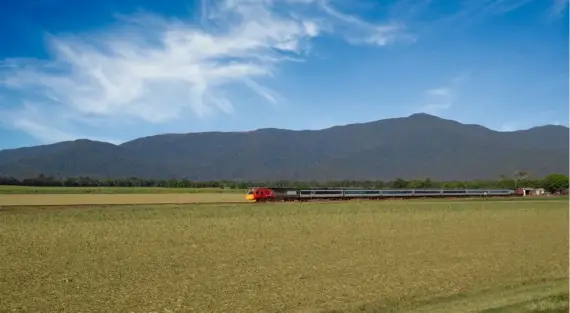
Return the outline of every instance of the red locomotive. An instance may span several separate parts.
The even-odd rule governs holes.
[[[274,200],[276,198],[276,194],[275,193],[272,189],[268,188],[253,188],[248,191],[246,196],[246,200],[254,202],[261,202]]]

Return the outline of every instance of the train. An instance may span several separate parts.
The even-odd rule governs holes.
[[[273,202],[323,200],[342,200],[365,199],[393,199],[416,198],[456,198],[479,197],[515,197],[524,195],[523,189],[519,188],[514,190],[506,189],[369,189],[347,188],[309,188],[305,189],[274,187],[257,187],[249,190],[246,195],[246,200],[250,202]]]

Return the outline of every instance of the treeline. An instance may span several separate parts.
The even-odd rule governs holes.
[[[324,187],[351,187],[374,188],[422,188],[477,189],[481,188],[512,189],[521,187],[542,188],[552,192],[562,191],[568,189],[568,176],[560,174],[552,174],[540,179],[502,177],[494,180],[460,181],[433,181],[428,178],[421,180],[410,180],[398,179],[391,181],[359,181],[353,180],[331,181],[253,181],[249,182],[241,181],[192,181],[185,179],[158,180],[135,178],[109,179],[98,179],[87,177],[72,177],[61,179],[41,174],[33,178],[17,179],[13,177],[0,177],[0,185],[34,186],[38,187],[42,186],[79,187],[152,187],[175,188],[214,188],[237,189],[246,189],[257,186],[288,187],[295,188]]]

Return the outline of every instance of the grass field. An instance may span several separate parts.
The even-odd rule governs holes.
[[[38,205],[42,206],[55,205],[91,205],[122,204],[178,204],[201,203],[228,202],[245,203],[245,194],[233,193],[190,193],[168,194],[163,194],[0,194],[0,207],[5,206],[31,206]]]
[[[35,312],[387,312],[568,312],[568,201],[551,201],[356,202],[323,204],[317,203],[270,205],[162,205],[101,207],[23,207],[0,210],[0,311]]]
[[[0,187],[0,194],[161,194],[184,193],[188,193],[192,194],[197,193],[238,193],[243,194],[247,190],[235,189],[209,188],[174,188],[152,187],[41,187],[19,186],[4,186],[6,185]]]
[[[212,189],[179,189],[175,188],[171,189],[167,192],[147,192],[135,192],[136,188],[108,188],[114,192],[104,192],[84,193],[80,192],[56,193],[49,194],[47,191],[50,187],[39,187],[35,189],[49,188],[37,193],[16,193],[0,192],[0,208],[3,206],[31,206],[38,205],[42,206],[67,205],[118,205],[123,204],[127,205],[134,204],[186,204],[209,203],[245,203],[245,191],[233,190],[230,192],[206,192]],[[534,197],[514,198],[499,198],[487,199],[483,198],[463,199],[462,201],[553,201],[568,200],[568,196],[564,197],[554,197],[538,198]],[[443,203],[449,203],[449,199],[436,199],[409,199],[405,200],[415,203],[422,202],[428,202],[432,203],[444,201]],[[31,187],[23,187],[22,190],[35,190]],[[3,188],[6,190],[18,190],[10,185],[10,188]],[[66,187],[72,189],[83,190],[83,188]],[[54,190],[65,190],[65,188],[54,188]],[[120,193],[120,191],[125,189],[126,193]],[[177,193],[171,192],[176,190],[180,191]],[[146,188],[149,189],[161,189],[159,188]]]

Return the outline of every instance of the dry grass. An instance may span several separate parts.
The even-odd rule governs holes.
[[[0,194],[0,207],[5,206],[20,206],[75,205],[95,205],[118,204],[180,204],[226,202],[246,202],[244,194],[232,193],[215,193],[211,194],[205,193],[182,193],[178,194]]]
[[[186,193],[127,193],[123,194],[117,193],[101,193],[85,194],[79,193],[57,194],[46,194],[42,193],[34,194],[4,194],[0,193],[0,209],[4,206],[57,206],[76,205],[80,206],[91,205],[106,205],[161,204],[186,204],[209,203],[248,203],[245,199],[245,193],[237,193],[233,192],[221,193],[191,192]],[[494,198],[490,199],[478,198],[458,200],[438,199],[407,199],[408,203],[420,204],[435,204],[440,203],[447,204],[455,201],[468,202],[466,201],[481,202],[500,202],[505,201],[514,202],[553,201],[567,201],[568,197],[552,197],[539,199],[534,197],[528,197],[524,198]],[[390,203],[394,200],[384,200]]]
[[[76,209],[51,209],[31,208],[0,211],[0,311],[43,312],[303,312],[333,311],[340,312],[418,309],[431,307],[430,312],[460,312],[468,309],[449,299],[471,299],[478,304],[468,308],[480,310],[526,303],[526,307],[544,302],[545,297],[568,291],[568,201],[533,202],[487,202],[411,203],[402,201],[397,203],[379,202],[315,204],[194,206],[186,205]]]
[[[185,193],[245,193],[247,190],[216,188],[178,188],[156,187],[65,187],[61,186],[51,187],[14,186],[5,186],[0,186],[0,194],[145,194],[149,193],[151,194],[176,193],[176,194]]]

